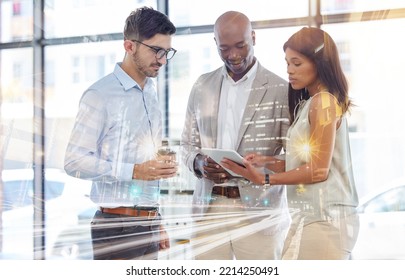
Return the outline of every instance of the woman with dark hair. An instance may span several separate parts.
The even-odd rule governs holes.
[[[335,42],[327,33],[318,28],[305,27],[291,36],[283,46],[289,78],[289,99],[291,126],[287,134],[287,142],[285,160],[257,154],[250,154],[245,157],[245,168],[228,160],[223,161],[224,166],[241,175],[253,183],[267,188],[273,185],[287,185],[287,195],[293,222],[284,248],[284,259],[349,259],[352,250],[357,238],[359,225],[356,210],[358,199],[353,174],[346,116],[352,104],[348,96],[348,85],[340,64],[338,52]],[[264,167],[265,173],[257,167]]]

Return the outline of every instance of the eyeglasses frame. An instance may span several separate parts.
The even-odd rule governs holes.
[[[143,45],[149,48],[155,52],[155,55],[156,59],[160,60],[161,59],[165,56],[166,58],[166,60],[171,60],[169,59],[173,58],[177,51],[176,49],[172,48],[166,49],[154,46],[151,46],[140,41],[133,39],[129,40]],[[169,58],[167,58],[167,56],[170,51],[172,51],[174,52],[172,56]],[[164,54],[159,57],[158,58],[158,53],[163,50],[164,52]]]

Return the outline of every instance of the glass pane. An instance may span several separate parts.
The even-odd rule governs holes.
[[[405,62],[402,39],[395,34],[400,34],[405,23],[405,19],[377,21],[328,25],[322,26],[334,38],[341,50],[341,60],[343,60],[350,87],[350,94],[355,104],[350,120],[352,135],[352,150],[357,186],[360,197],[370,191],[374,191],[402,178],[405,168],[405,148],[404,143],[405,137],[399,128],[403,126],[403,121],[405,117],[405,112],[402,105],[405,101],[404,90],[398,87],[398,81],[403,80],[402,68]]]
[[[116,62],[121,61],[124,55],[123,40],[114,41],[90,43],[50,46],[45,48],[45,69],[46,83],[45,87],[46,99],[46,116],[48,121],[52,119],[69,119],[73,122],[77,111],[80,98],[85,89],[100,78],[112,72],[114,69]],[[66,138],[64,134],[61,139]]]
[[[89,0],[76,0],[72,1],[58,0],[47,0],[45,10],[45,37],[49,38],[99,34],[116,33],[121,33],[123,30],[123,25],[127,16],[129,15],[131,11],[141,6],[148,6],[156,8],[156,0],[122,0],[118,1],[114,0],[101,1]]]
[[[1,233],[2,243],[1,257],[5,259],[33,259],[33,253],[33,187],[32,182],[33,174],[32,169],[6,169],[2,171],[3,187],[3,211],[1,216],[2,220],[2,229]]]
[[[46,254],[47,259],[71,258],[92,259],[90,236],[88,227],[90,216],[94,211],[93,205],[86,196],[89,192],[90,182],[82,181],[69,177],[61,170],[49,168],[45,170],[45,211],[46,226],[45,230]],[[33,168],[27,168],[2,170],[2,175],[4,191],[2,221],[3,225],[1,235],[3,243],[1,258],[8,259],[33,259]]]
[[[32,89],[33,81],[32,48],[21,48],[0,51],[0,69],[1,117],[1,129],[0,150],[2,162],[2,182],[0,189],[3,206],[0,210],[2,222],[2,229],[0,236],[3,242],[1,255],[7,258],[20,258],[31,259],[33,250],[32,239],[33,218],[32,213],[32,200],[33,196],[32,179],[32,172],[27,174],[18,171],[32,167],[33,155],[33,110]]]
[[[324,14],[340,13],[361,12],[366,11],[385,10],[401,8],[405,8],[405,0],[370,0],[366,1],[346,0],[321,0],[321,13]]]
[[[88,197],[90,191],[91,181],[81,180],[67,176],[63,169],[64,155],[77,112],[80,99],[84,91],[92,84],[102,77],[112,72],[116,63],[121,60],[124,54],[123,41],[116,41],[50,46],[45,48],[45,69],[46,83],[45,87],[46,101],[45,107],[46,115],[46,166],[57,169],[53,181],[63,180],[65,184],[64,190],[60,196],[47,203],[47,237],[51,239],[46,252],[47,258],[92,259],[92,254],[90,231],[90,221],[96,211],[95,206]]]
[[[230,10],[240,11],[244,13],[253,21],[277,19],[286,18],[303,17],[308,15],[308,1],[296,0],[273,1],[263,0],[255,0],[254,4],[250,1],[218,0],[192,1],[186,0],[178,0],[174,1],[169,1],[169,15],[174,24],[178,27],[185,26],[208,25],[214,24],[218,16],[227,11]]]
[[[287,80],[288,79],[287,72],[287,68],[285,60],[285,55],[283,49],[283,45],[291,35],[303,27],[301,25],[296,27],[281,28],[267,29],[260,29],[256,30],[256,39],[255,54],[261,64],[271,71],[283,78]]]
[[[401,204],[399,193],[391,197],[390,192],[384,193],[390,187],[404,185],[405,155],[404,136],[402,127],[405,114],[403,107],[405,100],[404,90],[400,85],[403,78],[403,66],[405,62],[405,56],[403,52],[403,39],[396,35],[401,33],[405,23],[405,19],[326,25],[322,27],[330,33],[340,48],[342,58],[344,62],[346,74],[349,79],[350,93],[356,106],[353,108],[349,121],[352,132],[350,136],[354,174],[360,201],[359,209],[363,209],[366,202],[371,201],[365,212],[360,214],[360,230],[356,245],[352,254],[352,259],[403,259],[405,250],[405,225],[404,212],[398,211],[396,205]],[[368,198],[373,193],[372,199]]]
[[[0,73],[0,91],[2,100],[1,104],[2,140],[4,144],[3,149],[3,156],[4,160],[3,165],[3,169],[24,168],[32,165],[32,137],[33,125],[32,121],[33,115],[33,102],[32,97],[33,93],[32,89],[33,81],[32,68],[33,70],[32,59],[32,48],[22,48],[20,49],[1,50],[0,55],[1,68]]]
[[[45,90],[46,102],[45,106],[46,118],[46,132],[48,136],[46,141],[47,157],[47,166],[63,169],[64,154],[77,111],[80,97],[81,97],[85,89],[100,78],[112,72],[116,62],[123,58],[124,52],[121,40],[117,41],[93,43],[50,46],[45,49],[45,71],[46,81]],[[63,52],[63,56],[59,55]]]
[[[203,34],[199,35],[175,36],[172,44],[178,51],[173,59],[169,63],[171,77],[168,81],[169,85],[169,134],[171,139],[179,139],[184,125],[184,119],[187,106],[188,96],[195,80],[203,73],[213,70],[222,65],[222,63],[217,52],[213,34]]]
[[[33,18],[33,1],[29,0],[20,0],[18,1],[0,1],[0,17],[1,21],[0,26],[0,42],[7,42],[20,41],[31,40],[33,35],[33,28],[32,24]]]

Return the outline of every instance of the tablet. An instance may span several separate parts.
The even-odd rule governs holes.
[[[208,148],[202,148],[201,151],[204,154],[210,157],[216,162],[220,165],[228,172],[233,176],[237,177],[241,177],[241,175],[235,173],[230,170],[227,169],[221,165],[221,161],[225,158],[229,159],[243,166],[244,166],[243,161],[243,157],[235,151],[233,150],[226,149]]]

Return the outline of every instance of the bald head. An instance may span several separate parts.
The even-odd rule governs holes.
[[[228,11],[221,15],[216,21],[214,27],[214,33],[216,38],[227,33],[235,33],[233,32],[244,33],[246,32],[251,33],[252,29],[251,23],[247,16],[242,13],[234,11]]]
[[[214,29],[215,41],[217,45],[218,52],[227,69],[230,76],[236,81],[243,77],[252,67],[255,61],[253,46],[255,45],[255,32],[253,31],[251,23],[247,16],[239,12],[233,11],[228,11],[220,16],[215,22]]]

